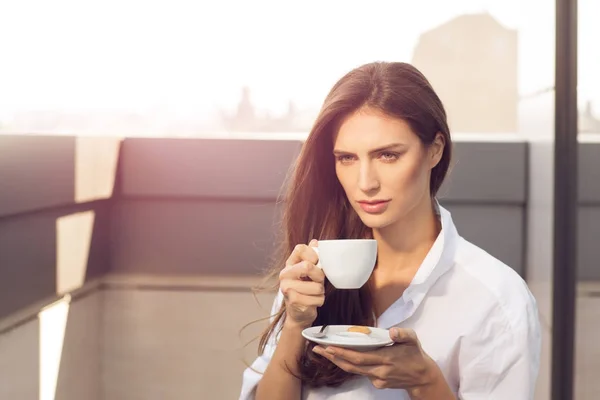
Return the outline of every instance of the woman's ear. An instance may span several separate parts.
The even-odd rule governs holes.
[[[445,139],[442,133],[438,132],[434,140],[429,147],[429,152],[430,168],[433,169],[440,161],[442,157],[446,143],[445,144]]]

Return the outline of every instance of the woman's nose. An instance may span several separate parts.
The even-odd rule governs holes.
[[[365,163],[365,164],[361,166],[359,173],[359,189],[365,192],[369,192],[378,189],[380,186],[379,180],[376,172],[374,168],[370,165]]]

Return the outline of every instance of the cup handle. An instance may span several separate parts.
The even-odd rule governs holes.
[[[319,256],[319,252],[318,247],[311,247],[317,254],[317,256]],[[322,269],[321,262],[320,264],[320,259],[319,259],[316,265],[316,267],[320,268],[321,269]]]

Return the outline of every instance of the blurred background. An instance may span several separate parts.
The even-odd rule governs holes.
[[[556,78],[557,11],[555,2],[544,0],[473,0],[273,1],[102,0],[0,1],[0,395],[0,399],[37,400],[237,399],[242,372],[257,354],[257,336],[266,324],[274,292],[254,293],[281,233],[278,222],[283,182],[332,84],[351,68],[376,60],[411,62],[426,75],[446,105],[456,148],[452,172],[440,193],[440,200],[452,213],[461,234],[514,268],[526,279],[538,302],[544,333],[543,355],[536,400],[559,399],[552,394],[553,304],[570,294],[554,291],[554,251],[564,244],[555,238],[555,192],[577,190],[575,264],[567,266],[577,274],[574,337],[570,358],[574,365],[574,399],[583,400],[600,398],[600,266],[597,260],[600,235],[600,133],[600,25],[600,1],[578,0],[577,115],[570,134],[578,140],[577,185],[556,188],[555,157],[563,148],[555,144]]]

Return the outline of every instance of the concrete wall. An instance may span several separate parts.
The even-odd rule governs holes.
[[[84,283],[104,274],[109,268],[108,240],[110,220],[111,197],[113,192],[120,140],[111,138],[38,137],[22,136],[0,136],[0,319],[22,308],[41,302],[46,303],[62,293],[75,289]]]
[[[0,280],[0,318],[26,306],[69,290],[108,271],[137,273],[254,275],[266,267],[275,241],[279,236],[277,217],[280,209],[276,202],[286,175],[302,144],[294,140],[262,141],[250,140],[128,139],[123,142],[121,152],[122,165],[116,173],[120,140],[95,138],[0,136],[0,264],[3,276]],[[441,203],[450,209],[462,234],[525,275],[525,253],[527,241],[526,205],[529,175],[528,144],[521,142],[460,142],[456,143],[453,170],[440,192]],[[580,276],[582,280],[600,280],[600,270],[595,260],[595,238],[600,237],[600,184],[595,184],[593,172],[600,169],[600,143],[581,147],[580,218]],[[71,249],[65,242],[85,246],[85,241],[77,236],[74,220],[70,233],[58,234],[68,216],[93,213],[89,248],[79,251],[88,255],[82,282],[60,282],[59,259],[65,260],[66,249],[60,256],[58,248]]]
[[[525,239],[526,227],[524,223],[527,194],[527,142],[456,142],[451,173],[440,191],[441,202],[448,207],[452,214],[460,234],[470,241],[481,247],[513,268],[524,276]]]
[[[301,144],[296,141],[261,141],[128,139],[123,144],[122,178],[117,204],[113,211],[111,271],[160,273],[163,265],[170,264],[168,272],[194,273],[199,271],[198,263],[209,258],[211,262],[203,263],[202,271],[217,274],[255,274],[267,264],[273,241],[278,236],[276,199],[290,165],[297,155]],[[440,201],[450,209],[463,236],[478,244],[526,276],[528,182],[544,179],[541,175],[531,176],[530,145],[524,142],[459,142],[455,146],[454,168],[440,192]],[[600,234],[600,185],[593,174],[600,169],[600,143],[585,143],[580,146],[580,279],[587,281],[600,280],[600,271],[594,255],[596,239]],[[232,252],[231,247],[235,242],[237,251]],[[222,160],[222,154],[227,154],[227,161]]]
[[[123,145],[122,181],[113,217],[111,271],[165,273],[255,274],[268,265],[269,257],[278,234],[277,223],[278,207],[276,200],[285,177],[301,146],[297,141],[260,141],[127,139]],[[527,143],[460,142],[456,144],[454,167],[449,179],[440,192],[441,202],[450,209],[462,234],[521,272],[523,268],[524,246],[524,210],[526,198],[526,175]]]
[[[289,168],[299,151],[301,143],[292,141],[165,140],[130,139],[123,142],[121,181],[113,216],[111,272],[185,274],[203,273],[216,274],[256,274],[265,267],[277,236],[276,218],[277,214],[276,201]]]
[[[243,351],[238,333],[245,323],[267,316],[272,294],[264,294],[257,305],[250,291],[253,280],[269,262],[269,256],[279,232],[276,221],[279,210],[276,200],[285,176],[301,146],[301,141],[260,141],[136,139],[81,139],[64,137],[0,137],[0,360],[0,398],[38,399],[38,392],[48,386],[49,371],[40,376],[40,363],[52,358],[52,340],[62,335],[48,327],[48,318],[35,316],[42,306],[83,286],[85,295],[75,295],[64,320],[64,347],[56,380],[57,399],[106,399],[199,398],[199,389],[208,389],[213,399],[236,397],[245,360],[251,362],[256,350],[256,342]],[[440,192],[441,203],[450,209],[462,235],[489,251],[527,277],[528,213],[531,147],[523,142],[460,142],[456,143],[454,169]],[[580,278],[587,281],[600,280],[595,248],[600,232],[600,189],[591,172],[600,170],[600,146],[587,144],[581,149]],[[580,380],[594,381],[585,373],[599,356],[579,359]],[[594,318],[594,305],[588,302],[577,322],[583,327]],[[243,339],[249,339],[265,325],[263,321],[246,332]],[[89,289],[98,277],[104,277],[100,285]],[[221,383],[212,378],[222,373],[225,378]]]
[[[598,174],[600,171],[600,143],[596,142],[581,142],[579,148],[579,198],[580,206],[579,213],[578,252],[579,262],[578,269],[579,279],[585,281],[596,281],[600,280],[600,265],[598,247],[600,243],[600,178]]]

